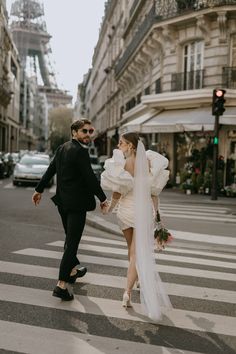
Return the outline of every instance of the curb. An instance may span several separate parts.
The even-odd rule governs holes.
[[[112,223],[107,221],[102,218],[95,215],[93,216],[88,216],[87,214],[86,220],[86,224],[102,231],[108,232],[118,236],[122,236],[122,234],[118,226]]]

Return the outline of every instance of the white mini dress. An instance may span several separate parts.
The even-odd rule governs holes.
[[[125,170],[125,159],[121,150],[115,149],[113,152],[113,156],[105,161],[104,167],[105,169],[101,175],[101,185],[104,190],[121,193],[121,197],[117,206],[116,210],[119,227],[123,230],[134,226],[134,198],[133,194],[134,178],[129,172]],[[147,150],[146,153],[147,158],[150,162],[149,184],[150,188],[150,203],[151,201],[151,196],[158,196],[166,184],[169,178],[169,172],[167,169],[169,162],[167,158],[158,153],[151,150]]]

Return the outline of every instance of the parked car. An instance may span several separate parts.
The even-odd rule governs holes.
[[[0,179],[3,179],[5,177],[6,171],[6,165],[4,159],[4,153],[0,152]]]
[[[90,155],[90,160],[93,171],[95,174],[98,180],[100,181],[100,177],[102,172],[102,167],[99,161],[99,159],[97,155]]]
[[[29,153],[24,155],[16,165],[13,174],[13,185],[17,185],[25,183],[29,183],[34,184],[38,183],[43,175],[47,169],[50,162],[50,159],[48,155],[44,154],[29,154]],[[53,179],[52,179],[49,184],[50,187],[53,183]]]

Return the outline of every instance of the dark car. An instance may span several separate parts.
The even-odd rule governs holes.
[[[100,177],[102,172],[102,167],[99,161],[99,159],[97,155],[91,155],[90,153],[90,160],[93,171],[99,181],[100,181]]]

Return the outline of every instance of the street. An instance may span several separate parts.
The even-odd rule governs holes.
[[[125,242],[116,224],[116,216],[112,214],[106,217],[101,214],[98,207],[95,212],[88,213],[87,223],[79,250],[81,265],[88,267],[88,273],[74,285],[75,300],[68,303],[52,297],[52,290],[56,283],[60,259],[62,255],[64,235],[61,223],[56,209],[50,200],[55,190],[55,186],[45,191],[40,205],[36,207],[32,204],[31,199],[34,188],[25,186],[17,187],[13,186],[10,179],[0,180],[0,233],[1,237],[0,258],[0,353],[77,353],[81,354],[116,353],[196,354],[236,353],[236,239],[235,235],[236,217],[236,199],[222,199],[212,202],[209,196],[189,196],[169,190],[164,191],[161,196],[161,211],[165,224],[174,236],[174,242],[161,253],[156,254],[157,268],[172,302],[173,309],[165,313],[159,325],[151,323],[142,313],[139,301],[139,290],[135,289],[132,295],[133,308],[126,310],[121,305],[127,266],[127,251]]]

